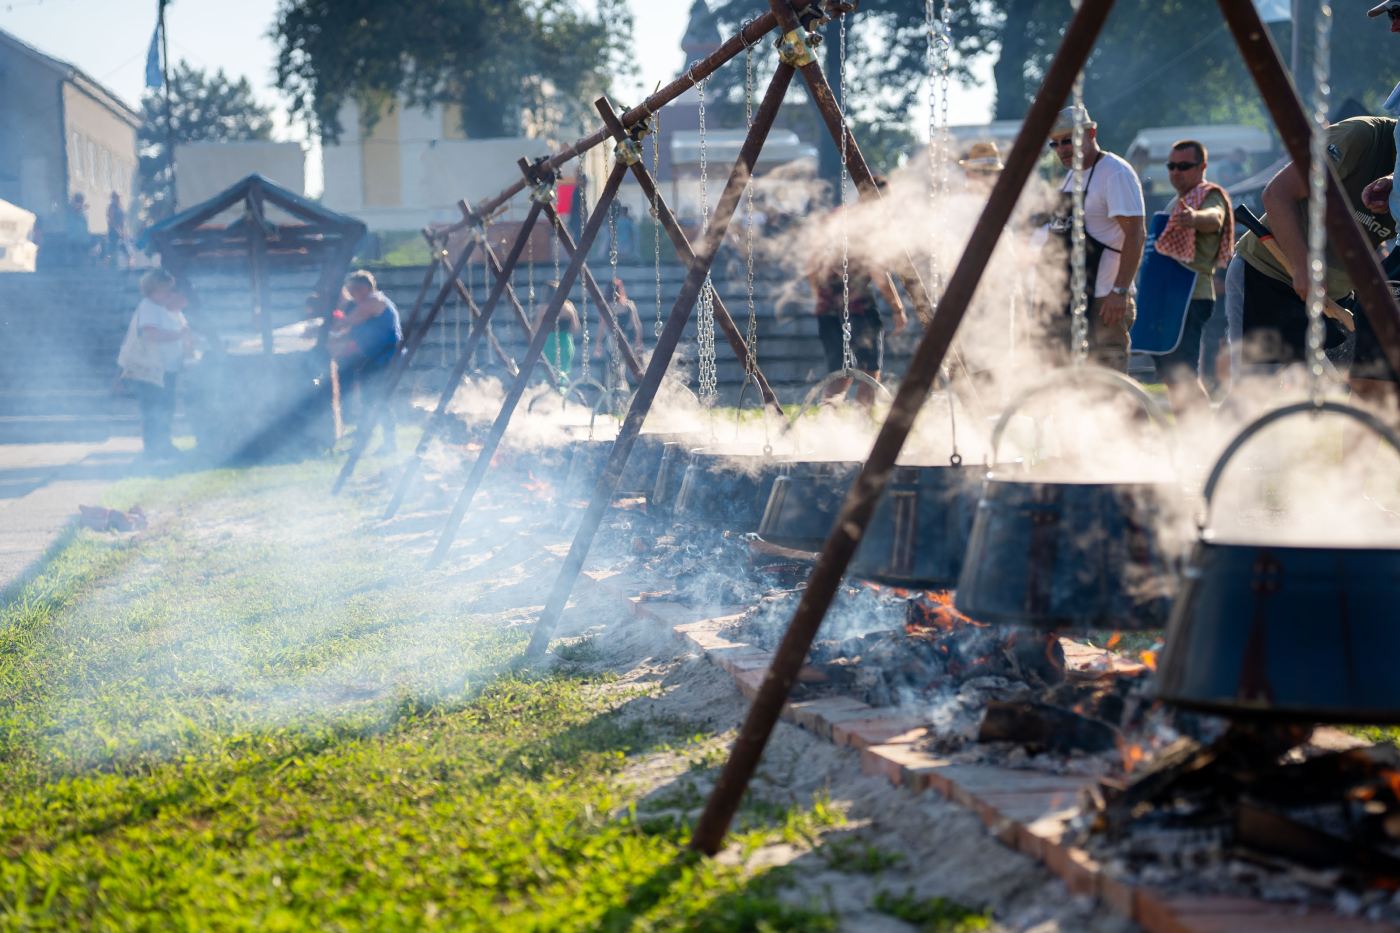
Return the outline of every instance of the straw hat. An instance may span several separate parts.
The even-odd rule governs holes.
[[[959,160],[959,166],[970,172],[989,173],[1001,171],[1004,167],[998,148],[993,141],[980,141],[972,144],[963,159]]]

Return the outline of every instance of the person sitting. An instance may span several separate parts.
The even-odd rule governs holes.
[[[387,392],[387,377],[398,354],[403,335],[399,311],[393,302],[379,289],[372,273],[360,269],[347,276],[341,295],[346,305],[339,313],[344,316],[332,328],[331,353],[338,360],[340,384],[343,396],[355,395],[358,429],[368,431],[374,429],[367,419],[374,396]],[[383,439],[378,452],[387,453],[396,449],[396,420],[389,400],[385,397],[382,417]]]

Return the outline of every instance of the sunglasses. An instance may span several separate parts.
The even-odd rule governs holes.
[[[1400,20],[1400,8],[1391,7],[1386,10],[1388,17],[1393,22]]]
[[[1188,171],[1200,165],[1200,162],[1178,162],[1169,161],[1164,164],[1168,171]]]
[[[1072,145],[1073,141],[1072,137],[1068,137],[1058,140],[1054,139],[1048,140],[1048,147],[1050,151],[1055,151],[1063,147]]]

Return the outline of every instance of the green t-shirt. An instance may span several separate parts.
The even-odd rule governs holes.
[[[1225,196],[1218,190],[1212,189],[1205,197],[1197,211],[1217,213],[1222,225],[1221,230],[1214,233],[1196,232],[1194,258],[1186,265],[1198,274],[1192,296],[1193,300],[1203,299],[1212,301],[1215,297],[1214,282],[1214,275],[1220,242],[1227,213]]]
[[[1392,172],[1396,162],[1395,118],[1355,117],[1332,125],[1327,132],[1328,151],[1352,211],[1375,247],[1396,234],[1396,223],[1389,213],[1373,214],[1362,206],[1361,193],[1369,183]],[[1291,278],[1252,233],[1248,233],[1237,243],[1236,252],[1255,269],[1282,282],[1291,282]],[[1329,247],[1327,267],[1328,297],[1339,298],[1353,291],[1353,285],[1333,251]],[[1305,199],[1296,204],[1302,231],[1307,234],[1307,203]],[[1261,220],[1268,226],[1268,214]]]

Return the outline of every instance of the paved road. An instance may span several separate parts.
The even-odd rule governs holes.
[[[138,437],[120,436],[99,441],[22,444],[0,444],[0,593],[33,568],[77,515],[79,504],[98,504],[109,485],[128,474],[141,445]]]

